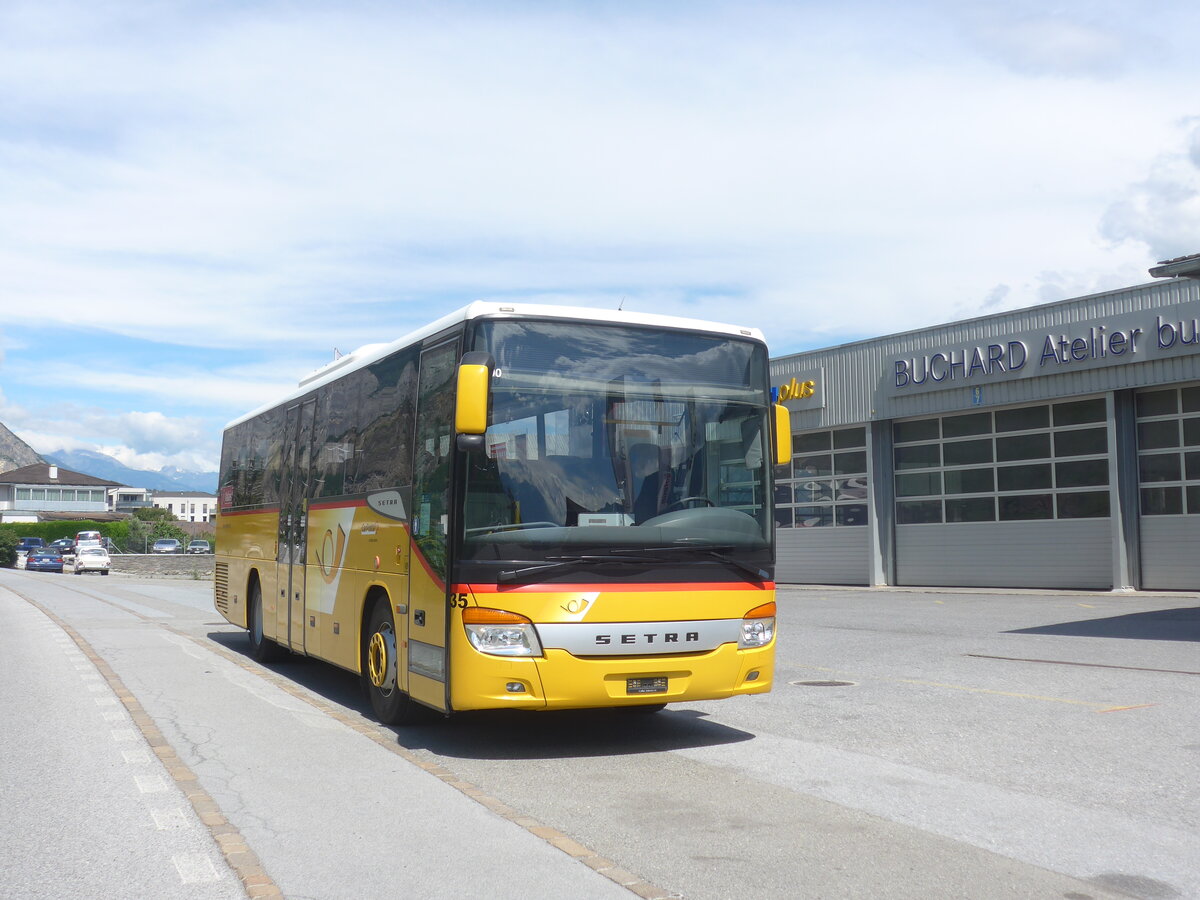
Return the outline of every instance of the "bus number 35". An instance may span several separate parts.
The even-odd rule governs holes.
[[[468,606],[468,594],[464,593],[454,593],[449,596],[449,607],[453,609],[454,607],[465,608]]]

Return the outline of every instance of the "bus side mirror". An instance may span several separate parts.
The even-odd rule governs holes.
[[[775,466],[787,465],[792,459],[792,436],[790,422],[790,411],[780,403],[772,404],[773,413],[772,424],[772,434],[775,453]]]
[[[472,351],[463,355],[458,370],[456,402],[455,429],[458,434],[457,443],[459,449],[470,450],[482,448],[486,431],[490,392],[490,380],[494,365],[494,359],[486,352]]]

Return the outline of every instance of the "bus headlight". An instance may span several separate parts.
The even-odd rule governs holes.
[[[755,648],[767,645],[774,638],[775,626],[776,604],[771,602],[755,608],[747,612],[742,621],[741,631],[738,644],[739,648]]]
[[[461,614],[468,639],[474,648],[483,653],[502,656],[542,656],[542,650],[535,627],[527,617],[507,611],[480,607],[466,607]]]

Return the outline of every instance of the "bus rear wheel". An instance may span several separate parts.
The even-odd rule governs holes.
[[[248,615],[250,654],[255,660],[261,663],[277,662],[285,656],[285,650],[278,644],[265,636],[263,624],[263,611],[261,587],[259,582],[255,580],[250,590]]]
[[[429,718],[429,712],[400,689],[398,679],[399,665],[398,642],[390,604],[386,598],[380,598],[374,603],[363,640],[362,657],[362,676],[364,689],[368,695],[375,715],[383,724],[392,725],[416,724]]]

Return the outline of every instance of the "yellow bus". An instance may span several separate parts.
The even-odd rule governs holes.
[[[786,409],[770,400],[767,348],[758,330],[631,312],[479,302],[392,343],[368,345],[313,372],[288,397],[236,419],[223,433],[216,535],[215,607],[229,622],[248,629],[251,654],[262,662],[290,653],[316,657],[361,675],[376,716],[389,725],[415,721],[427,713],[500,708],[542,710],[620,706],[654,711],[669,703],[770,691],[775,647],[773,467],[791,459]]]

